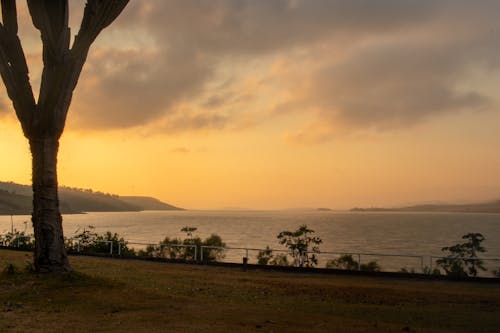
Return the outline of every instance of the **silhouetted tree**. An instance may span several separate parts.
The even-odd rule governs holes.
[[[294,260],[294,266],[303,267],[313,267],[318,264],[318,260],[315,254],[320,252],[318,245],[322,243],[322,239],[316,236],[312,236],[314,230],[308,228],[307,225],[301,225],[296,231],[282,231],[277,236],[279,243],[286,246],[290,251],[290,253]]]
[[[2,18],[0,25],[0,72],[25,136],[29,142],[32,158],[33,208],[32,219],[35,238],[35,246],[34,261],[36,270],[44,272],[58,272],[71,270],[64,247],[62,219],[59,209],[57,171],[57,157],[60,137],[64,129],[66,117],[75,88],[91,45],[101,31],[115,20],[127,4],[129,0],[87,0],[79,31],[70,47],[70,30],[68,24],[68,0],[27,0],[28,6],[34,26],[40,31],[43,48],[43,69],[38,100],[36,102],[30,83],[27,64],[18,34],[17,13],[15,0],[1,0]]]
[[[467,242],[448,247],[443,247],[441,251],[449,252],[449,256],[437,260],[437,265],[445,270],[447,275],[458,277],[477,276],[478,270],[487,271],[482,260],[478,258],[478,254],[486,252],[486,249],[481,244],[486,238],[480,233],[469,233],[461,237]]]

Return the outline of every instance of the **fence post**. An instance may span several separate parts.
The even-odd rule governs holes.
[[[361,270],[361,255],[362,254],[358,253],[358,270]]]
[[[118,255],[121,256],[121,242],[118,242]]]
[[[114,242],[110,241],[110,255],[114,254],[113,253],[113,243]]]
[[[421,263],[421,272],[424,273],[424,257],[422,256],[420,257]]]
[[[201,246],[200,249],[200,261],[203,262],[203,252],[204,246]]]

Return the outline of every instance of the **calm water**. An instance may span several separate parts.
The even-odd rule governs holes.
[[[484,244],[488,252],[482,256],[486,258],[500,258],[500,214],[426,213],[371,213],[347,212],[296,211],[144,211],[146,212],[94,213],[63,216],[65,236],[72,237],[76,231],[93,224],[98,232],[111,231],[119,234],[131,242],[150,243],[157,243],[165,237],[185,237],[179,230],[185,226],[193,226],[198,228],[196,235],[204,238],[213,233],[220,235],[229,247],[263,248],[268,245],[272,248],[282,249],[275,236],[282,230],[293,230],[301,224],[307,224],[323,241],[320,247],[321,251],[396,254],[410,254],[426,256],[424,264],[428,265],[430,255],[441,255],[441,247],[455,244],[461,241],[461,236],[469,232],[480,232],[487,238]],[[31,233],[30,216],[14,216],[14,227],[23,231],[27,220],[27,231]],[[10,216],[0,216],[0,234],[9,231],[11,225]],[[397,265],[419,267],[420,260],[410,258],[386,265]],[[227,260],[241,261],[243,254],[236,251],[227,254]],[[363,260],[377,259],[381,263],[388,258],[365,256]],[[322,255],[322,261],[328,260],[327,255]],[[256,254],[250,253],[251,260]],[[500,261],[494,264],[500,267]]]

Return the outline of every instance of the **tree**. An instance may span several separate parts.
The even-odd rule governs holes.
[[[113,22],[127,5],[128,0],[87,0],[79,31],[70,47],[70,30],[68,24],[68,0],[27,0],[28,6],[33,24],[40,32],[43,46],[43,69],[38,100],[36,102],[30,83],[28,67],[18,34],[17,13],[15,0],[1,0],[2,18],[0,25],[0,73],[21,125],[24,135],[28,139],[32,156],[32,171],[33,205],[32,220],[35,238],[34,264],[38,272],[61,272],[71,270],[65,250],[61,215],[59,209],[57,171],[57,157],[59,146],[59,139],[63,132],[67,114],[75,88],[92,43],[103,29]]]
[[[319,237],[310,235],[314,233],[314,230],[308,229],[307,225],[302,225],[295,231],[282,231],[277,236],[279,243],[286,246],[290,251],[292,257],[293,257],[295,266],[304,267],[312,267],[318,264],[317,256],[313,253],[319,253],[319,245],[323,242]]]
[[[459,277],[476,276],[478,272],[478,269],[485,271],[486,269],[483,265],[483,261],[478,258],[478,253],[486,252],[486,249],[480,244],[486,239],[481,233],[468,233],[461,238],[467,240],[465,243],[459,244],[449,247],[443,247],[441,251],[447,251],[451,253],[447,257],[437,260],[437,265],[442,268],[443,268],[447,275]]]

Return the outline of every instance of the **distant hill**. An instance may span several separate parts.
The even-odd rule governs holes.
[[[375,207],[369,208],[354,208],[350,211],[370,212],[442,212],[449,212],[472,213],[500,213],[500,200],[487,202],[467,204],[426,204],[409,206],[394,208],[379,208]]]
[[[184,210],[184,209],[173,206],[169,204],[163,202],[157,199],[152,197],[140,196],[120,196],[119,199],[124,202],[133,205],[141,207],[142,210]]]
[[[154,210],[182,210],[182,209],[162,202],[157,199],[150,197],[121,197],[117,195],[99,192],[95,192],[90,189],[80,189],[61,186],[59,190],[60,208],[62,213],[103,212],[131,211]],[[32,208],[32,191],[31,186],[17,184],[12,182],[0,182],[0,215],[21,214],[31,214]]]

